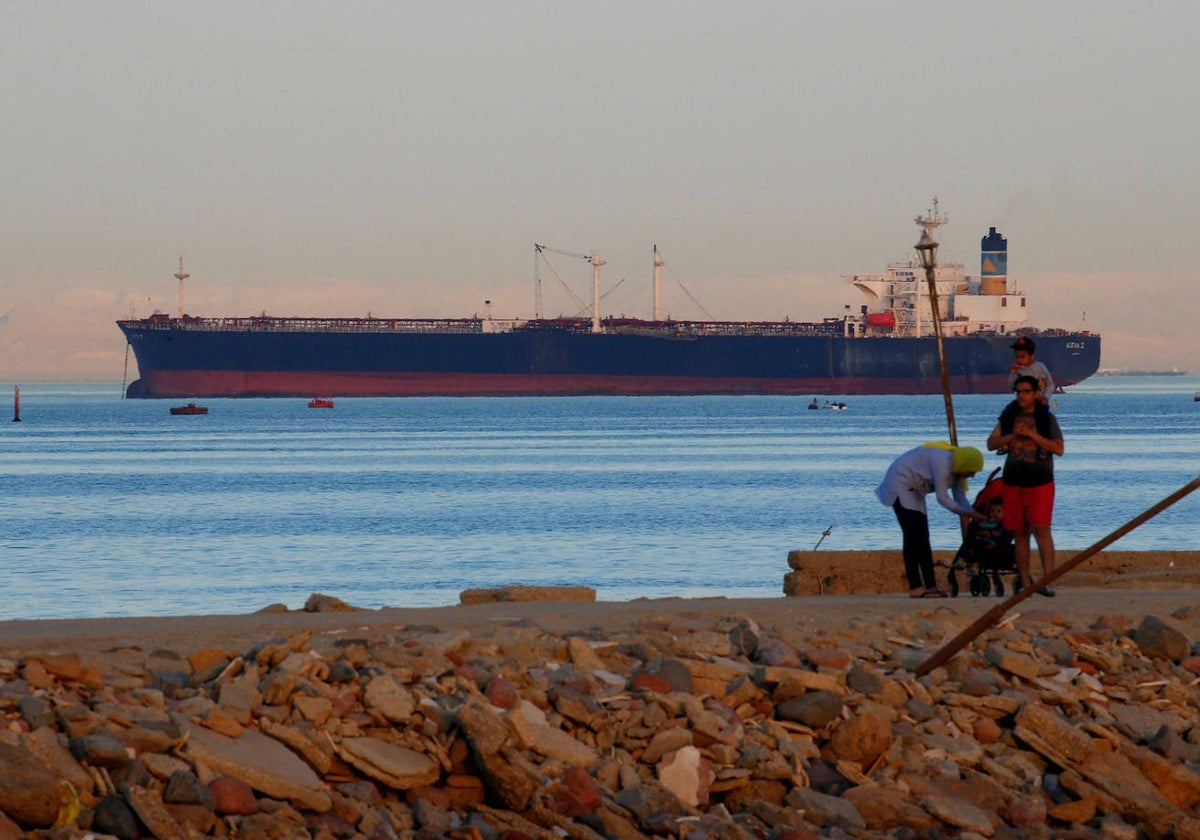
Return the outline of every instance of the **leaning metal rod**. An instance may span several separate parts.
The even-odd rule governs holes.
[[[940,370],[941,382],[949,431],[950,444],[957,447],[957,433],[952,401],[950,383],[945,353],[935,279],[933,267],[927,267],[925,271],[928,285],[932,317]]]
[[[818,549],[820,545],[824,538],[830,535],[833,527],[832,523],[828,528],[823,531],[821,536],[818,540],[814,547],[814,551]]]
[[[923,676],[949,659],[997,621],[1009,608],[1030,597],[1040,588],[1051,583],[1109,545],[1200,487],[1200,476],[1190,482],[1088,548],[1084,550],[1059,567],[986,612],[957,636],[937,651],[916,669],[916,676]]]

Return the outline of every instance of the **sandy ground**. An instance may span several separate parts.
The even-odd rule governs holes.
[[[436,628],[443,631],[469,631],[476,639],[487,638],[492,630],[515,621],[528,621],[554,634],[598,630],[615,634],[634,629],[640,624],[705,629],[728,617],[751,617],[784,639],[796,641],[837,630],[855,619],[876,626],[907,613],[942,612],[966,625],[1003,601],[969,596],[934,600],[912,600],[902,591],[896,552],[821,552],[820,560],[842,581],[861,580],[861,590],[812,595],[751,599],[642,599],[624,602],[511,601],[430,608],[391,608],[342,612],[266,612],[236,615],[0,622],[0,657],[75,653],[98,664],[113,663],[132,653],[167,649],[184,655],[208,646],[241,653],[266,640],[310,632],[312,648],[328,653],[339,639],[401,637],[408,628]],[[1142,553],[1116,552],[1095,558],[1059,580],[1055,599],[1032,596],[1010,607],[1009,613],[1053,612],[1072,622],[1091,622],[1100,616],[1124,616],[1136,621],[1149,614],[1167,616],[1181,608],[1200,606],[1200,552]],[[1197,621],[1194,638],[1200,638],[1200,617]],[[888,591],[879,593],[881,576]]]

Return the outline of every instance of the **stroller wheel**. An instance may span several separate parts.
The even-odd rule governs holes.
[[[978,575],[972,574],[969,578],[969,591],[972,596],[977,597],[980,595],[980,579]]]
[[[991,590],[991,583],[989,577],[985,574],[981,573],[979,576],[980,584],[980,593],[983,597],[989,595]]]
[[[994,589],[997,597],[1004,597],[1005,593],[1005,589],[1002,578],[1000,577],[999,573],[994,573],[993,577],[994,581]]]
[[[948,586],[950,597],[957,597],[959,593],[959,586],[957,576],[954,569],[952,567],[948,574]]]

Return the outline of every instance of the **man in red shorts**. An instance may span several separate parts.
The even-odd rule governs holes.
[[[1040,395],[1038,380],[1031,376],[1019,376],[1014,384],[1016,399],[1005,408],[987,442],[988,450],[1008,452],[1003,472],[1004,528],[1015,533],[1015,556],[1021,587],[1031,586],[1030,563],[1030,533],[1037,541],[1044,576],[1054,569],[1054,546],[1051,527],[1055,489],[1052,456],[1063,456],[1065,448],[1062,434],[1055,416],[1049,411],[1035,411]],[[1051,597],[1055,594],[1048,586],[1038,588],[1039,594]]]

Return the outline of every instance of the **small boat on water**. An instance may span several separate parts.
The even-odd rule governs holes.
[[[182,406],[175,406],[170,408],[170,415],[203,415],[208,413],[208,408],[203,406],[199,406],[193,402]]]
[[[1200,390],[1197,390],[1194,395],[1194,401],[1199,402],[1200,402]]]
[[[328,398],[313,398],[308,404],[308,408],[333,408],[334,404],[333,400]]]

